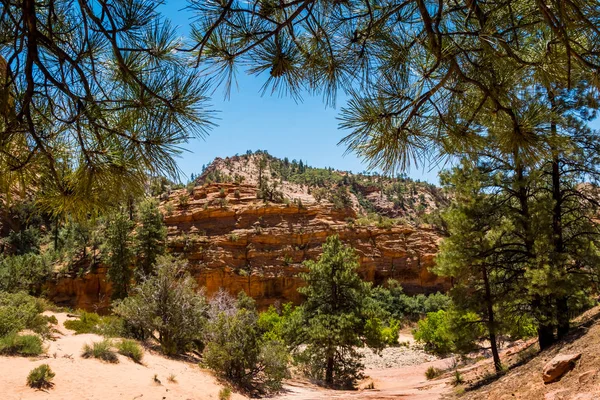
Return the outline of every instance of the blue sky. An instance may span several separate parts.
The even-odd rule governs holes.
[[[224,91],[218,88],[212,97],[212,107],[219,111],[217,125],[205,139],[193,139],[185,146],[187,150],[177,161],[180,168],[187,175],[200,172],[202,165],[210,163],[215,157],[224,157],[244,153],[248,150],[265,150],[277,157],[302,160],[312,166],[333,168],[358,172],[365,170],[366,166],[360,159],[353,154],[344,155],[346,148],[336,144],[349,132],[338,129],[337,117],[340,107],[344,105],[343,99],[339,98],[337,109],[327,108],[320,97],[304,96],[303,102],[296,103],[292,98],[266,95],[261,96],[261,89],[264,79],[247,75],[241,68],[238,72],[238,89],[234,89],[229,100],[224,100]],[[178,28],[183,35],[187,35],[192,14],[185,10],[186,0],[168,0],[160,9]],[[437,171],[411,169],[407,174],[416,179],[426,180],[437,183]]]

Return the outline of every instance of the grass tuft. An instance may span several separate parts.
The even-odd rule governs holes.
[[[124,339],[117,344],[118,353],[127,357],[131,359],[140,365],[143,357],[143,352],[142,348],[138,344],[138,343],[133,340],[128,339]]]
[[[429,380],[433,379],[441,375],[442,371],[439,369],[432,366],[431,366],[426,370],[425,375],[428,380]]]
[[[458,369],[456,370],[455,371],[454,376],[452,380],[452,382],[453,386],[457,386],[463,384],[464,382],[462,375]]]
[[[112,345],[110,340],[106,339],[100,342],[95,342],[90,345],[86,343],[83,348],[82,357],[85,358],[95,358],[111,363],[118,363],[119,361],[116,353],[112,349]]]
[[[53,387],[52,379],[55,377],[55,373],[51,369],[48,364],[43,364],[30,371],[30,372],[27,378],[27,385],[33,388],[41,389],[45,389]]]
[[[41,354],[45,351],[42,346],[42,339],[36,335],[20,335],[16,333],[10,333],[0,339],[0,354],[5,355],[12,355],[33,356]]]
[[[231,392],[232,394],[231,388],[226,386],[227,387],[222,388],[219,393],[219,400],[229,400],[231,397]]]

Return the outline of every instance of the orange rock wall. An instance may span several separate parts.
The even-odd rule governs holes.
[[[340,211],[316,202],[302,205],[266,203],[256,198],[256,187],[251,185],[227,184],[211,184],[196,188],[187,202],[178,199],[187,196],[185,191],[175,192],[162,205],[168,232],[169,246],[172,252],[187,259],[192,274],[210,296],[222,288],[234,294],[243,290],[257,301],[259,307],[264,308],[278,301],[299,303],[302,299],[297,290],[303,283],[298,274],[304,270],[302,261],[319,257],[323,243],[329,235],[338,234],[342,240],[356,249],[360,259],[360,273],[365,280],[380,284],[391,278],[399,280],[407,293],[424,293],[447,290],[449,283],[428,271],[434,263],[440,237],[433,229],[405,226],[395,226],[389,229],[372,226],[358,226],[353,222],[356,216],[352,209]],[[110,303],[110,287],[107,283],[104,268],[81,277],[61,278],[47,287],[49,297],[59,303],[90,310],[107,310]]]

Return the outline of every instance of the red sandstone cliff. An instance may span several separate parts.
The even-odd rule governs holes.
[[[223,288],[233,293],[243,290],[255,299],[261,308],[278,301],[299,303],[301,298],[297,290],[303,283],[298,275],[303,269],[302,261],[319,257],[322,244],[329,235],[338,234],[341,239],[355,248],[360,258],[360,273],[365,280],[380,284],[391,278],[401,282],[407,293],[433,292],[448,289],[449,282],[439,278],[428,270],[434,263],[440,237],[436,230],[422,225],[409,224],[404,220],[389,220],[385,223],[361,217],[364,212],[357,195],[349,194],[349,203],[342,208],[323,196],[317,201],[315,187],[284,181],[276,176],[266,163],[259,174],[271,177],[271,183],[278,180],[276,202],[259,199],[260,195],[256,157],[250,156],[223,160],[218,158],[199,179],[197,187],[177,190],[163,195],[161,205],[168,230],[168,241],[171,251],[187,259],[192,274],[209,295]],[[79,277],[63,277],[47,287],[48,295],[56,301],[78,307],[103,311],[109,307],[110,287],[106,282],[105,271],[101,269]],[[367,185],[362,181],[365,198],[370,199],[387,215],[402,214],[403,210],[395,209],[389,196],[385,197],[381,192],[383,185]],[[421,199],[426,208],[436,209],[435,194],[417,188],[410,196]],[[215,171],[219,171],[219,179],[229,182],[211,183],[210,176],[215,176]]]

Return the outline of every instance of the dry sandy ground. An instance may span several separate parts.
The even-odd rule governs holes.
[[[57,328],[61,333],[56,335],[56,340],[47,342],[47,355],[38,358],[0,357],[0,400],[10,399],[39,400],[78,399],[100,399],[104,400],[121,399],[157,400],[188,399],[192,400],[217,399],[222,386],[210,372],[199,368],[196,364],[167,358],[153,351],[145,350],[142,366],[119,354],[119,364],[111,364],[94,359],[84,359],[80,356],[84,344],[102,340],[101,336],[91,334],[77,335],[63,327],[63,322],[69,318],[65,313],[48,313],[56,316],[59,322]],[[370,377],[362,383],[363,387],[372,382],[375,388],[353,391],[337,391],[324,389],[302,380],[291,380],[286,382],[284,391],[272,398],[278,400],[357,399],[387,399],[436,400],[451,389],[446,379],[427,381],[424,374],[429,365],[446,370],[451,364],[451,359],[439,360],[415,348],[397,347],[384,350],[382,357],[365,352],[366,375]],[[46,362],[56,374],[53,388],[47,391],[33,390],[26,385],[26,378],[30,370]],[[247,399],[239,394],[232,394],[231,400]],[[410,335],[402,335],[402,341],[412,342]],[[168,381],[169,375],[175,375],[176,383]],[[156,374],[161,383],[153,381]]]
[[[95,399],[109,400],[118,399],[160,400],[183,399],[218,399],[218,394],[222,386],[217,381],[209,372],[203,371],[195,364],[166,358],[150,351],[145,352],[142,366],[119,354],[119,364],[110,364],[94,359],[83,359],[80,355],[84,344],[102,340],[100,336],[92,334],[74,335],[72,331],[66,330],[62,324],[67,318],[66,313],[55,314],[59,321],[59,329],[63,334],[58,336],[56,341],[49,342],[48,346],[47,357],[31,359],[20,357],[0,357],[0,399],[46,400]],[[48,363],[57,376],[53,380],[55,387],[45,392],[32,389],[25,385],[29,371],[43,363]],[[167,379],[171,374],[175,375],[176,383],[171,383]],[[246,398],[234,393],[231,398],[237,400]],[[155,373],[161,382],[157,383],[153,380]]]
[[[445,359],[414,366],[374,370],[366,369],[365,373],[373,383],[375,389],[367,389],[355,391],[344,391],[323,389],[304,381],[291,381],[284,385],[284,391],[273,399],[276,400],[307,400],[350,399],[386,400],[390,399],[418,400],[438,400],[451,389],[448,383],[449,378],[427,381],[424,374],[429,366],[444,369],[450,366],[451,360]]]

